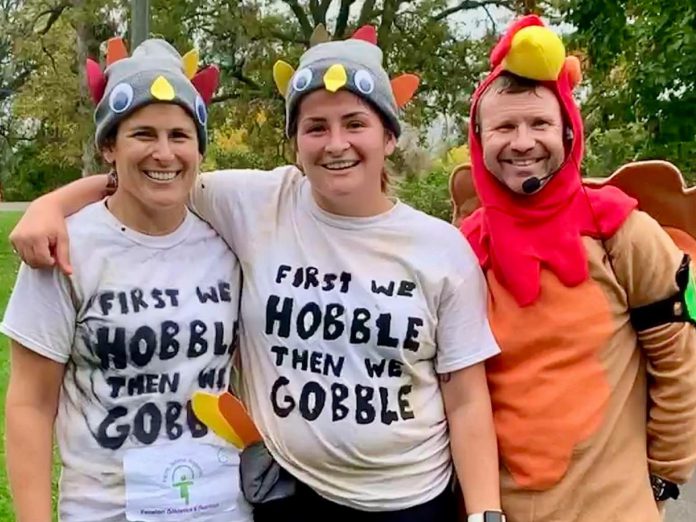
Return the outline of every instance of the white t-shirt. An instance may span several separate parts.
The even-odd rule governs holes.
[[[146,236],[124,226],[106,209],[103,201],[89,206],[67,219],[74,273],[69,279],[56,270],[35,270],[22,265],[0,331],[38,354],[65,365],[55,429],[63,464],[59,509],[63,522],[121,522],[125,520],[164,521],[192,520],[214,522],[251,521],[250,510],[241,497],[238,481],[238,453],[197,421],[190,407],[190,397],[199,388],[215,393],[227,389],[231,356],[235,346],[239,293],[239,267],[236,257],[210,227],[190,212],[177,230],[166,236]]]
[[[397,510],[423,503],[443,492],[452,474],[446,418],[436,373],[452,372],[480,362],[500,352],[486,319],[487,288],[478,263],[466,240],[453,226],[398,202],[385,214],[364,218],[339,217],[321,210],[312,197],[310,184],[295,167],[283,167],[270,172],[246,170],[222,171],[202,175],[194,190],[192,205],[221,235],[238,255],[243,273],[240,338],[244,398],[275,459],[290,472],[329,500],[366,511]]]

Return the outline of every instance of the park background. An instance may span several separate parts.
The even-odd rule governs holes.
[[[116,34],[130,40],[139,32],[167,39],[183,54],[194,46],[200,51],[202,65],[216,63],[221,71],[221,82],[210,110],[210,140],[204,168],[256,167],[265,168],[292,161],[283,133],[283,100],[275,89],[270,71],[277,58],[296,65],[316,24],[324,24],[333,39],[344,39],[366,22],[376,27],[387,70],[392,74],[417,72],[423,80],[416,97],[403,114],[408,128],[390,165],[395,195],[428,213],[449,221],[448,176],[454,166],[469,161],[466,143],[470,94],[488,68],[488,52],[514,16],[535,12],[562,33],[568,52],[580,58],[585,78],[576,93],[585,119],[586,154],[582,174],[602,178],[627,161],[656,158],[672,161],[692,184],[696,177],[696,0],[205,0],[0,0],[0,201],[26,201],[85,174],[103,171],[93,144],[92,105],[85,86],[83,64],[88,56],[104,62],[103,42]],[[19,265],[6,239],[21,213],[0,211],[0,317],[3,312]],[[4,448],[0,455],[0,522],[13,520],[4,464]],[[0,338],[0,397],[4,397],[8,370],[7,341]],[[672,520],[696,521],[696,505],[683,507],[672,511]],[[132,13],[148,14],[134,21]],[[4,406],[0,401],[0,419],[4,418]]]

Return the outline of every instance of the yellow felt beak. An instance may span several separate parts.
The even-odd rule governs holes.
[[[340,64],[334,64],[324,73],[323,79],[326,90],[333,93],[334,93],[347,84],[347,75],[344,67]]]
[[[274,81],[278,90],[283,97],[285,97],[287,93],[289,81],[294,73],[294,69],[291,65],[281,60],[275,62],[273,69],[273,75]]]
[[[530,26],[522,29],[513,36],[510,49],[503,62],[503,68],[508,71],[519,76],[539,81],[557,81],[565,60],[565,48],[559,37],[552,31],[547,28],[539,26]]]
[[[170,101],[174,99],[175,95],[174,89],[170,83],[165,77],[160,75],[155,80],[150,87],[150,91],[153,97],[158,100],[163,101]]]

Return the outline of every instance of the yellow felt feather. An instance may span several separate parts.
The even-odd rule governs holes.
[[[199,54],[197,49],[190,49],[182,58],[184,69],[186,76],[190,79],[194,77],[198,69],[199,59]]]
[[[275,62],[273,69],[273,75],[274,81],[278,90],[284,98],[286,96],[290,80],[295,71],[291,65],[281,60]]]
[[[221,438],[229,442],[238,448],[243,449],[245,445],[242,439],[230,425],[221,412],[220,408],[218,395],[216,395],[201,391],[196,391],[192,398],[192,408],[197,418]]]
[[[504,69],[522,77],[540,81],[557,81],[565,61],[565,48],[559,37],[548,28],[540,26],[528,26],[518,31],[513,37],[510,48],[503,62]]]

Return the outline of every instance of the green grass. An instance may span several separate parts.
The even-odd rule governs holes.
[[[9,358],[10,348],[8,339],[0,333],[0,522],[9,522],[15,519],[6,471],[5,454],[5,401],[9,372]],[[18,257],[14,254],[8,240],[8,235],[21,216],[21,212],[0,212],[0,320],[4,315],[6,306],[15,281],[20,262]],[[53,520],[57,520],[56,504],[58,494],[57,489],[60,470],[60,464],[57,450],[54,448],[53,483],[53,501],[54,509]]]
[[[2,450],[0,454],[0,520],[5,521],[14,520],[12,505],[5,465],[4,434],[4,401],[9,371],[9,343],[5,337],[0,336],[0,446]],[[3,314],[15,280],[19,263],[18,258],[13,253],[7,238],[10,231],[21,215],[19,212],[0,212],[0,318]]]

